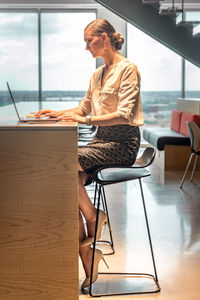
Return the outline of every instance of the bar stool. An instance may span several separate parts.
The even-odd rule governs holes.
[[[145,168],[138,165],[138,167],[122,167],[116,166],[100,168],[96,169],[92,174],[93,180],[98,184],[97,197],[97,213],[96,220],[95,233],[93,247],[93,253],[91,269],[91,274],[89,292],[90,296],[94,297],[101,296],[125,295],[132,294],[151,294],[160,292],[160,286],[158,280],[157,272],[156,267],[154,255],[152,243],[150,231],[147,214],[144,196],[141,179],[151,175],[150,171]],[[145,277],[154,281],[156,288],[150,291],[114,292],[106,292],[95,294],[92,291],[92,280],[94,259],[96,244],[96,235],[98,223],[98,219],[100,203],[102,195],[102,190],[104,186],[124,182],[130,181],[133,180],[138,180],[140,188],[142,202],[144,211],[145,221],[146,226],[147,230],[149,244],[151,255],[152,263],[154,271],[154,274],[144,273],[130,273],[122,272],[124,273],[112,272],[99,272],[99,275],[105,275],[110,276],[114,275],[125,276],[132,276],[132,278],[141,278]],[[155,156],[155,152],[151,150],[153,154],[151,160],[148,165],[152,164]]]
[[[114,242],[112,234],[112,230],[111,226],[109,213],[106,199],[104,185],[102,185],[101,190],[101,194],[100,196],[103,209],[107,215],[107,223],[109,231],[109,240],[102,240],[102,239],[97,242],[101,243],[105,243],[109,244],[111,248],[111,252],[104,253],[104,255],[111,255],[115,253]],[[146,147],[142,154],[139,158],[137,158],[135,162],[132,166],[131,168],[135,169],[149,167],[147,166],[151,165],[155,157],[156,153],[155,149],[152,147]],[[98,190],[99,186],[98,182],[94,179],[93,182],[95,181],[94,201],[94,205],[96,206]],[[96,175],[98,171],[101,171],[102,167],[95,169],[95,173]],[[94,177],[94,172],[93,175]]]

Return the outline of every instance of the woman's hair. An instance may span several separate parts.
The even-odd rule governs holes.
[[[93,21],[86,26],[85,31],[86,29],[90,29],[92,30],[94,35],[99,36],[103,33],[106,33],[110,39],[111,44],[116,50],[120,50],[124,42],[124,39],[119,32],[116,32],[114,28],[107,20],[103,19],[97,19]]]

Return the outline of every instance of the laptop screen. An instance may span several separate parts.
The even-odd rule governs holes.
[[[8,82],[7,83],[7,87],[11,98],[14,105],[15,110],[18,118],[19,120],[20,122],[21,120],[21,119],[19,115],[18,110],[16,106],[16,104],[12,93]]]

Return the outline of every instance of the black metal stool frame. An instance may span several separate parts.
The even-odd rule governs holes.
[[[137,158],[135,162],[131,167],[132,168],[136,169],[148,167],[150,165],[151,165],[155,158],[156,152],[154,148],[152,147],[146,147],[141,156]],[[110,237],[110,241],[106,240],[100,240],[97,242],[101,242],[109,244],[112,250],[110,251],[112,252],[104,253],[104,255],[111,255],[115,253],[113,237],[112,236],[112,232],[107,204],[105,194],[104,186],[102,186],[102,191],[101,195],[102,203],[103,210],[106,212],[108,221],[109,233]],[[94,206],[96,206],[97,194],[98,189],[98,185],[97,181],[95,185],[94,202]],[[103,168],[101,167],[100,167],[96,169],[96,173]]]
[[[105,195],[105,191],[103,185],[101,188],[100,194],[98,193],[99,185],[96,181],[95,187],[94,200],[94,205],[96,205],[97,195],[97,193],[102,201],[100,202],[100,200],[98,201],[100,207],[100,203],[102,203],[103,209],[104,211],[107,215],[107,223],[109,231],[110,239],[110,241],[106,240],[102,240],[102,239],[97,242],[101,243],[105,243],[109,244],[112,250],[110,251],[112,252],[104,253],[104,255],[111,255],[115,253],[114,244],[112,233],[112,231],[110,221],[109,214],[108,210],[107,203]]]
[[[159,284],[156,267],[153,249],[150,231],[149,225],[146,208],[143,190],[142,185],[141,178],[146,177],[151,175],[151,173],[144,168],[142,169],[146,171],[146,173],[141,176],[137,174],[138,170],[135,170],[136,176],[137,177],[126,180],[122,180],[111,182],[104,182],[100,180],[98,180],[98,173],[102,170],[98,170],[94,176],[94,180],[98,183],[98,192],[97,211],[97,215],[95,229],[95,233],[93,247],[93,252],[91,270],[91,274],[89,292],[90,296],[95,297],[105,296],[124,295],[145,294],[150,294],[159,293],[161,289]],[[124,273],[118,272],[99,272],[99,275],[125,275],[123,276],[131,275],[134,277],[140,276],[141,277],[148,277],[152,280],[153,279],[155,284],[157,288],[156,289],[151,291],[133,292],[110,293],[93,294],[92,290],[92,279],[93,271],[94,259],[96,244],[96,235],[98,224],[98,219],[100,203],[101,195],[101,190],[105,185],[109,185],[121,182],[125,182],[130,180],[134,180],[136,179],[140,180],[139,181],[140,189],[144,212],[145,220],[148,236],[149,244],[151,252],[154,274],[144,273],[130,273],[122,272]]]
[[[150,165],[151,165],[155,158],[156,152],[154,148],[152,147],[146,147],[141,156],[137,158],[133,165],[130,167],[135,169],[144,168]],[[112,236],[112,232],[107,204],[105,194],[104,186],[102,186],[102,195],[101,193],[102,205],[103,209],[106,213],[107,214],[109,233],[110,237],[110,241],[106,240],[100,240],[97,242],[101,242],[109,244],[112,250],[110,251],[112,252],[104,253],[104,255],[111,255],[115,253],[113,237]],[[94,199],[94,206],[96,206],[96,201],[98,188],[98,184],[96,181],[95,187],[95,191],[93,199]],[[98,167],[96,170],[97,173],[97,171],[102,169],[102,167]],[[92,182],[94,183],[93,179]]]

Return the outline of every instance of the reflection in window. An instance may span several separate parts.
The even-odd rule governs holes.
[[[176,54],[132,25],[128,23],[127,34],[127,41],[128,58],[137,65],[142,77],[141,91],[144,114],[145,125],[151,126],[170,127],[171,111],[176,108],[176,102],[181,94],[180,90],[181,86],[181,58]]]

